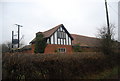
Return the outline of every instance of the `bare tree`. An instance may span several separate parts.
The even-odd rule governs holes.
[[[10,51],[7,45],[3,43],[4,44],[1,44],[2,49],[2,53],[7,52],[9,52]]]
[[[11,42],[7,42],[5,43],[8,49],[11,50],[12,46],[12,43]]]
[[[114,39],[115,33],[114,28],[115,30],[115,25],[114,24],[110,24],[109,29],[108,28],[109,27],[103,26],[102,28],[98,29],[98,36],[101,40],[100,43],[101,47],[100,47],[102,52],[105,54],[108,54],[106,55],[113,53],[115,48],[116,48],[116,43]],[[109,33],[108,31],[109,30]]]
[[[10,41],[6,42],[2,44],[1,45],[3,54],[5,52],[10,52],[12,49],[12,42],[8,42]],[[22,47],[26,44],[23,42],[24,41],[20,42],[20,47]],[[14,48],[17,48],[17,45],[14,45]]]

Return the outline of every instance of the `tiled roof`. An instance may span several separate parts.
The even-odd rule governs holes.
[[[100,46],[99,41],[100,43],[100,39],[92,37],[83,36],[81,35],[71,34],[71,36],[72,36],[74,40],[72,42],[73,45],[76,45],[77,44],[81,46],[85,46],[92,47],[96,47]]]
[[[45,38],[49,37],[60,27],[64,25],[62,24],[61,24],[57,26],[52,28],[53,29],[50,29],[44,32],[42,32]]]
[[[44,35],[44,38],[47,38],[51,36],[59,27],[63,26],[63,24],[61,24],[57,26],[52,28],[53,29],[50,29],[44,32],[40,32]],[[29,43],[35,42],[36,39],[35,38]],[[39,32],[38,31],[38,33],[39,33]]]
[[[99,46],[100,44],[99,45],[100,39],[93,37],[81,36],[83,35],[70,34],[71,37],[72,35],[72,39],[74,39],[72,42],[73,45],[78,44],[81,46],[95,47]],[[57,26],[52,28],[53,29],[50,29],[44,32],[39,32],[37,33],[42,33],[44,36],[44,38],[47,38],[51,36],[59,27],[63,26],[63,24],[61,24]],[[30,43],[36,42],[35,41],[36,39],[34,38]],[[67,29],[66,31],[68,32]]]

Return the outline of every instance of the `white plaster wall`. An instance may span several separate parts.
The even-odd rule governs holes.
[[[51,37],[51,44],[53,44],[53,34]]]
[[[47,39],[47,44],[49,44],[49,39]]]
[[[66,33],[66,45],[68,45],[68,35]]]
[[[60,39],[58,39],[58,44],[60,44]]]
[[[69,36],[69,45],[71,45],[71,40]]]
[[[57,44],[57,32],[54,33],[55,37],[55,44]]]

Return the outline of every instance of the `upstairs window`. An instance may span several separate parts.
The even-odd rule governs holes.
[[[65,32],[61,31],[58,31],[57,33],[57,37],[60,38],[65,39],[66,37],[66,36]]]

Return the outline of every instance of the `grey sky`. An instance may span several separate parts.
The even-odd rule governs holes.
[[[70,33],[78,34],[82,35],[91,36],[95,37],[97,30],[97,29],[106,24],[106,18],[105,9],[104,0],[28,0],[16,0],[1,0],[0,5],[0,10],[2,10],[2,12],[0,12],[0,16],[3,18],[0,18],[0,26],[3,28],[1,29],[0,27],[0,33],[2,30],[2,34],[1,33],[0,38],[2,35],[2,41],[0,39],[0,42],[12,41],[11,40],[11,31],[14,30],[17,35],[17,27],[13,24],[19,24],[23,26],[21,29],[21,36],[24,35],[24,39],[23,39],[27,45],[35,36],[35,33],[39,31],[41,31],[41,32],[49,29],[55,26],[60,24],[64,24],[64,25]],[[109,12],[110,22],[116,24],[114,25],[118,26],[118,1],[120,0],[108,0],[108,6]],[[116,29],[116,35],[117,33],[118,35],[117,31]],[[116,36],[117,39],[117,35]]]

